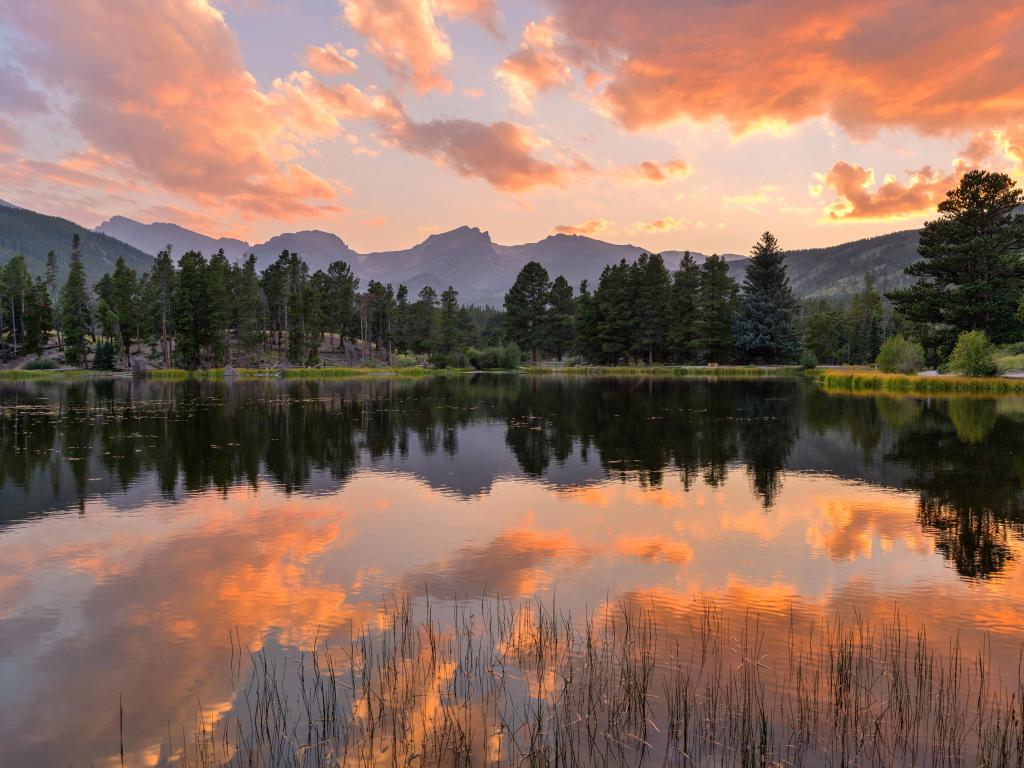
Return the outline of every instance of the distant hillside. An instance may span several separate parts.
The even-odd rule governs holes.
[[[73,233],[80,233],[83,261],[88,277],[92,281],[113,270],[118,256],[123,257],[129,266],[141,272],[149,269],[153,259],[138,249],[106,235],[97,233],[64,219],[44,215],[7,205],[0,205],[0,265],[19,254],[25,255],[31,273],[40,277],[45,274],[47,253],[52,250],[58,255],[61,282],[66,275]]]
[[[823,248],[787,251],[785,257],[791,284],[797,296],[801,298],[832,298],[852,295],[863,287],[865,274],[869,272],[874,275],[878,289],[883,292],[908,285],[911,281],[903,270],[918,258],[919,230],[908,230]],[[741,283],[746,269],[746,260],[730,263],[730,274]]]
[[[225,238],[216,239],[197,233],[174,224],[157,222],[147,225],[122,216],[115,216],[97,227],[95,231],[128,243],[153,257],[168,245],[172,245],[172,252],[175,258],[188,251],[198,251],[208,256],[223,248],[230,261],[239,261],[250,248],[248,243],[237,239]]]
[[[453,284],[463,302],[499,306],[522,266],[530,260],[540,262],[552,277],[563,274],[575,289],[584,278],[595,286],[604,265],[636,258],[643,250],[635,245],[610,243],[578,235],[554,235],[533,243],[510,245],[495,244],[486,230],[465,226],[432,236],[408,249],[359,254],[335,234],[315,230],[280,234],[265,243],[252,245],[240,240],[210,237],[169,223],[144,224],[117,215],[92,232],[67,221],[16,208],[0,200],[0,264],[19,251],[25,254],[34,273],[43,274],[47,252],[53,248],[66,261],[72,232],[81,232],[88,273],[93,280],[110,270],[119,254],[140,272],[148,268],[154,255],[170,243],[176,257],[188,250],[198,250],[208,255],[221,248],[236,262],[246,253],[255,253],[261,269],[271,264],[284,249],[301,254],[313,270],[324,268],[337,259],[347,261],[365,285],[371,279],[394,285],[405,284],[413,297],[427,284],[439,291]],[[918,231],[905,231],[825,248],[789,251],[786,255],[792,285],[799,298],[849,296],[861,288],[865,272],[872,272],[881,291],[908,284],[903,269],[917,258]],[[732,275],[742,282],[747,258],[726,253]],[[684,251],[675,250],[662,252],[669,270],[675,270]],[[695,261],[702,262],[707,255],[692,251]]]

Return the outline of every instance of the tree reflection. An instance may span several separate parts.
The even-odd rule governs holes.
[[[699,479],[719,487],[734,469],[747,473],[753,493],[766,508],[776,504],[787,470],[823,471],[844,478],[912,489],[920,494],[919,524],[934,536],[937,550],[966,578],[984,578],[1003,571],[1012,552],[1011,537],[1023,535],[1024,418],[993,399],[937,399],[832,396],[796,380],[721,381],[625,378],[482,376],[471,377],[310,382],[89,380],[66,383],[0,385],[0,492],[6,500],[0,519],[17,520],[30,506],[17,498],[52,496],[83,505],[87,495],[127,489],[147,476],[168,499],[186,492],[271,482],[289,493],[317,486],[314,480],[343,484],[358,467],[384,461],[469,456],[467,428],[479,430],[473,437],[512,455],[524,475],[550,482],[557,468],[587,466],[606,476],[657,488],[673,473],[687,490]],[[500,470],[486,462],[476,473],[491,473],[478,484],[486,488]]]

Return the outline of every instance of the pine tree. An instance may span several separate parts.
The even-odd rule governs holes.
[[[575,304],[572,287],[564,277],[560,275],[552,283],[548,299],[547,327],[546,332],[548,342],[558,361],[562,361],[564,353],[572,346],[573,340]]]
[[[262,357],[268,314],[266,298],[262,291],[256,269],[256,256],[250,253],[236,273],[235,305],[237,336],[240,347],[250,361],[258,360]]]
[[[459,315],[458,292],[450,285],[441,295],[439,313],[439,350],[442,354],[449,355],[461,350],[464,346],[463,331],[460,321]]]
[[[538,353],[546,347],[546,314],[551,285],[548,273],[540,263],[532,261],[524,266],[519,273],[514,284],[505,297],[506,325],[508,336],[522,348],[530,351],[532,362],[537,363]]]
[[[598,319],[596,302],[589,289],[588,281],[584,280],[580,282],[578,298],[575,303],[575,310],[573,322],[573,348],[576,354],[580,355],[587,361],[594,361],[600,358],[600,351],[597,341],[597,329]]]
[[[153,299],[149,305],[155,308],[157,323],[157,331],[160,337],[162,358],[164,367],[168,369],[171,365],[172,352],[171,329],[171,317],[172,303],[176,282],[176,272],[174,263],[171,257],[171,248],[169,244],[165,249],[159,252],[154,262],[149,284]]]
[[[116,318],[116,346],[124,355],[126,367],[130,364],[130,348],[138,326],[140,310],[138,290],[139,284],[137,273],[127,266],[123,258],[119,256],[116,262],[114,271],[111,277],[110,295],[107,300]]]
[[[866,273],[864,279],[864,287],[853,299],[847,312],[846,323],[846,337],[849,341],[847,354],[849,362],[855,364],[873,364],[880,350],[883,340],[883,331],[884,309],[881,295],[876,289],[873,275]]]
[[[633,317],[634,335],[633,342],[635,353],[644,355],[649,363],[653,363],[656,357],[660,358],[664,352],[668,336],[671,299],[671,280],[661,255],[646,253],[641,254],[631,269],[635,311]]]
[[[733,333],[734,316],[738,308],[739,287],[736,282],[728,273],[728,261],[717,255],[712,255],[701,265],[700,276],[700,288],[698,296],[698,328],[699,344],[704,360],[711,363],[728,363],[734,358],[735,348]]]
[[[436,339],[437,309],[438,301],[436,291],[430,286],[424,286],[419,293],[417,302],[412,306],[412,324],[411,347],[413,352],[419,354],[432,352],[435,347]]]
[[[332,334],[332,347],[333,345],[333,334],[338,334],[339,341],[350,335],[355,309],[355,298],[358,291],[359,279],[354,276],[347,262],[339,260],[330,264],[326,272],[327,282],[324,299],[325,321],[328,332]]]
[[[231,264],[222,248],[209,259],[206,269],[205,279],[208,305],[209,331],[209,350],[210,364],[214,366],[222,366],[230,361],[229,336],[234,313],[235,292],[239,289],[234,282],[234,275]]]
[[[620,362],[631,362],[634,345],[634,335],[636,300],[632,266],[623,258],[619,263],[606,266],[602,271],[594,297],[596,308],[596,339],[601,360],[616,364]]]
[[[174,343],[173,358],[178,366],[191,370],[198,369],[204,362],[204,353],[209,343],[209,305],[206,281],[206,260],[198,251],[188,251],[179,258],[176,284],[172,302],[172,319],[174,327]]]
[[[698,351],[698,304],[700,284],[700,268],[687,250],[681,260],[679,267],[673,275],[670,298],[669,322],[670,322],[667,341],[670,354],[674,360],[681,362],[695,362]]]
[[[63,350],[63,342],[59,320],[53,310],[58,305],[59,295],[59,266],[56,253],[52,250],[48,252],[46,268],[46,284],[51,311],[53,315],[53,324],[57,334],[58,349]]]
[[[961,331],[982,330],[997,344],[1018,339],[1022,326],[1015,313],[1024,285],[1024,216],[1016,212],[1024,203],[1024,194],[1010,176],[973,169],[963,176],[957,189],[950,191],[938,207],[939,218],[927,223],[921,233],[919,251],[921,259],[907,267],[906,273],[917,280],[912,287],[888,294],[897,311],[910,320],[935,325],[941,345],[949,347]]]
[[[394,339],[395,348],[400,352],[407,352],[411,347],[411,306],[408,300],[408,288],[403,284],[399,284],[396,294]]]
[[[79,233],[74,233],[73,238],[68,277],[61,291],[60,300],[60,321],[63,329],[65,346],[65,359],[71,366],[81,366],[85,364],[88,351],[86,337],[91,321],[90,305],[85,272],[81,255]]]
[[[734,333],[738,353],[744,361],[771,364],[794,362],[798,359],[800,351],[796,325],[797,302],[790,287],[783,253],[774,235],[766,231],[752,250],[743,285],[741,306],[736,318]]]

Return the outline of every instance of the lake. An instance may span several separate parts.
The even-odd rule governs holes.
[[[733,380],[484,375],[414,379],[185,381],[91,380],[0,385],[0,765],[121,765],[159,765],[202,760],[205,736],[252,724],[253,673],[269,662],[259,695],[278,685],[296,710],[309,683],[287,680],[316,647],[335,650],[339,695],[353,697],[374,656],[359,643],[392,641],[404,660],[423,658],[416,639],[386,640],[411,626],[487,627],[485,655],[515,647],[521,684],[502,706],[569,706],[545,699],[570,669],[590,669],[570,636],[593,630],[628,660],[605,659],[616,680],[594,707],[634,684],[647,691],[632,716],[646,732],[642,739],[606,712],[591,752],[611,763],[691,764],[678,751],[666,760],[666,741],[707,725],[670,723],[674,696],[708,709],[711,686],[647,684],[667,667],[636,648],[675,649],[691,670],[696,646],[713,647],[718,667],[692,680],[742,674],[741,685],[721,687],[725,728],[755,721],[764,732],[735,737],[792,751],[791,729],[817,734],[839,722],[836,701],[852,701],[830,754],[861,755],[860,765],[909,760],[971,764],[998,732],[1020,750],[1024,733],[992,721],[1019,711],[1019,656],[1024,633],[1024,399],[831,395],[804,379]],[[407,704],[410,744],[426,712],[470,700],[473,686],[485,662],[454,643],[447,668],[434,661]],[[891,720],[891,692],[858,707],[842,659],[855,660],[872,686],[890,688],[901,674],[918,677],[915,685],[900,683],[917,726]],[[508,713],[467,763],[511,761],[518,730]],[[913,747],[895,754],[856,719],[870,708]],[[549,661],[523,652],[525,625],[536,650],[540,631],[565,655],[559,675],[541,675]],[[709,755],[730,737],[702,732],[703,764],[752,764],[753,747],[715,763]],[[346,704],[359,729],[374,725],[374,698]],[[387,739],[380,748],[336,763],[392,765]],[[540,723],[531,734],[554,750],[580,749]],[[314,758],[293,751],[264,764],[305,764]],[[828,765],[815,746],[789,760]],[[807,652],[806,670],[794,676],[794,646]],[[815,725],[799,724],[793,700],[813,714]],[[879,647],[904,661],[877,668]],[[995,702],[978,717],[973,701],[988,696]],[[562,724],[573,734],[587,714]],[[237,743],[216,754],[238,758]]]

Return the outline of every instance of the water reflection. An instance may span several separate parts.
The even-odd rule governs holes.
[[[421,476],[431,485],[467,495],[486,493],[497,477],[519,474],[562,486],[581,486],[609,477],[660,488],[667,473],[677,474],[687,490],[699,476],[708,486],[719,487],[733,470],[745,471],[753,493],[767,509],[774,504],[787,471],[814,471],[920,492],[919,523],[935,537],[936,547],[964,577],[985,578],[1001,572],[1012,555],[1011,540],[1024,532],[1022,508],[1024,415],[991,399],[928,400],[829,396],[795,381],[699,382],[481,377],[409,381],[185,383],[89,381],[63,385],[8,385],[0,389],[0,491],[4,502],[1,522],[12,522],[148,481],[168,500],[200,490],[270,482],[288,493],[339,487],[361,466],[392,467]]]
[[[334,382],[92,382],[4,385],[0,398],[0,765],[116,763],[118,697],[127,701],[130,765],[164,762],[167,725],[191,725],[198,701],[211,721],[243,705],[225,662],[238,648],[291,650],[320,638],[343,642],[351,626],[378,622],[381,596],[391,594],[552,596],[574,611],[619,597],[653,605],[682,634],[697,595],[710,595],[739,614],[759,612],[773,644],[786,636],[789,620],[854,608],[866,618],[890,618],[896,605],[910,627],[924,621],[959,632],[966,651],[989,643],[1013,661],[1024,623],[1022,452],[1024,408],[1018,400],[833,397],[795,381],[738,382],[595,380],[482,376],[450,379]]]

